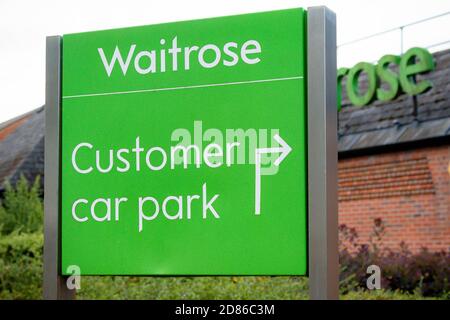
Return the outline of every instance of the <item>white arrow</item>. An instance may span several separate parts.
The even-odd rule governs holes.
[[[274,161],[274,165],[277,166],[283,161],[292,150],[292,148],[277,134],[274,135],[274,140],[276,140],[281,147],[269,148],[256,148],[255,151],[255,215],[260,215],[261,191],[261,155],[264,154],[277,153],[281,153],[279,157]]]

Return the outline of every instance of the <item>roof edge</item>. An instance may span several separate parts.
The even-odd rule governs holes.
[[[408,141],[399,143],[393,143],[385,145],[377,145],[375,146],[357,149],[353,149],[342,151],[338,151],[338,156],[339,160],[363,156],[367,156],[376,154],[385,153],[404,151],[412,150],[417,149],[423,149],[433,147],[438,147],[448,145],[450,145],[450,135],[440,136],[417,140]]]
[[[6,128],[16,122],[34,113],[39,112],[44,109],[45,106],[44,105],[42,106],[37,108],[20,115],[0,123],[0,130],[2,130]]]

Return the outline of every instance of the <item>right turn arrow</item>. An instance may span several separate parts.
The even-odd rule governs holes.
[[[276,140],[281,147],[267,148],[256,148],[255,151],[255,215],[260,215],[261,191],[261,154],[281,153],[279,157],[274,161],[274,165],[277,166],[283,161],[292,150],[292,148],[277,134],[274,135],[274,140]]]

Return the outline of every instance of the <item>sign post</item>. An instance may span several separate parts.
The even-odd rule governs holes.
[[[308,205],[309,215],[309,283],[311,299],[338,299],[338,283],[339,273],[338,250],[338,212],[337,189],[337,146],[336,69],[336,18],[334,13],[324,7],[314,7],[308,9],[308,185],[309,201]]]
[[[337,259],[336,134],[336,52],[334,15],[324,7],[308,9],[293,9],[245,15],[68,35],[48,38],[47,47],[44,292],[46,298],[72,298],[75,292],[66,288],[63,280],[74,266],[83,275],[309,275],[311,279],[311,297],[315,299],[337,299]]]
[[[44,207],[44,276],[43,291],[44,299],[52,300],[59,299],[71,299],[75,297],[75,290],[68,290],[65,277],[61,276],[60,267],[60,183],[60,130],[61,82],[61,36],[52,36],[47,38],[46,43],[46,91],[45,114],[45,156]]]

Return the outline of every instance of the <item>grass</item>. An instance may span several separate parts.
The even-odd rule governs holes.
[[[146,299],[150,300],[169,299],[202,299],[261,300],[271,299],[300,300],[309,299],[308,288],[308,279],[303,277],[210,277],[111,277],[81,277],[81,289],[77,294],[77,299]],[[412,294],[382,290],[355,290],[345,294],[341,294],[340,299],[347,300],[417,300],[425,298],[419,294]],[[441,297],[436,299],[446,299],[446,297]]]

